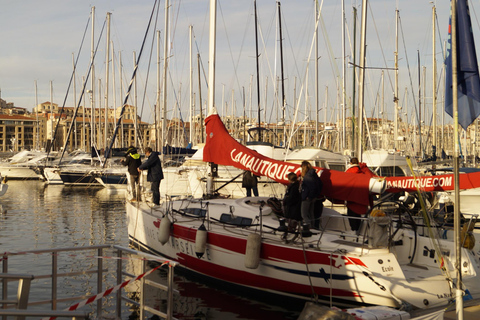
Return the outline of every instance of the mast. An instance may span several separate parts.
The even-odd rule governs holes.
[[[433,123],[433,139],[432,150],[433,160],[437,159],[436,158],[437,144],[437,111],[436,80],[436,60],[435,53],[436,49],[435,32],[435,24],[436,8],[433,4],[432,11],[432,68],[432,101]]]
[[[157,43],[157,95],[156,99],[155,116],[155,134],[156,142],[155,147],[156,147],[158,151],[160,147],[160,141],[159,137],[161,136],[160,133],[159,129],[160,117],[160,106],[161,86],[160,67],[161,63],[160,58],[160,32],[158,29],[156,33]]]
[[[136,76],[133,80],[133,84],[134,94],[133,93],[134,101],[134,145],[135,147],[138,143],[138,133],[137,135],[138,129],[137,116],[138,112],[137,107],[137,81]],[[138,68],[136,60],[136,53],[137,52],[133,51],[133,62],[134,68]]]
[[[106,49],[106,53],[105,86],[105,120],[104,139],[104,147],[107,148],[108,123],[108,105],[109,99],[108,101],[109,96],[108,92],[109,82],[109,77],[110,55],[110,31],[111,13],[107,11],[107,32]]]
[[[53,85],[51,80],[50,82],[50,113],[51,131],[51,144],[49,150],[54,151],[54,144],[53,146],[54,138],[54,120],[55,116],[53,110]],[[15,144],[14,146],[14,150],[17,151],[19,151],[15,149]]]
[[[163,156],[163,147],[166,142],[166,139],[168,135],[167,124],[167,79],[168,57],[168,42],[169,28],[168,30],[169,24],[169,0],[165,0],[165,20],[164,43],[164,53],[163,86],[163,104],[162,127],[162,134],[160,144],[160,150],[158,150]]]
[[[36,117],[36,150],[38,150],[40,149],[39,144],[39,128],[38,111],[38,103],[37,86],[37,82],[35,79],[34,83],[35,87],[35,99]]]
[[[114,48],[113,41],[111,41],[111,47],[112,67],[112,85],[113,105],[113,110],[114,123],[118,122],[117,121],[116,114],[116,92],[115,71]],[[118,146],[118,140],[115,141],[117,148]]]
[[[215,106],[215,80],[216,38],[216,7],[217,5],[216,0],[210,0],[210,14],[209,21],[210,19],[209,36],[209,44],[208,85],[208,115],[216,114],[217,112]],[[207,190],[207,195],[212,195],[214,187],[213,182],[213,178],[216,173],[213,167],[215,165],[211,162],[209,167],[208,165]],[[201,103],[200,108],[201,110]]]
[[[119,69],[120,87],[120,94],[123,95],[123,80],[122,82],[123,74],[123,68],[121,50],[119,53]],[[120,114],[120,118],[119,118],[121,125],[121,147],[125,147],[124,138],[124,131],[123,122],[123,118]]]
[[[308,70],[309,72],[308,67],[306,71],[306,75],[305,96],[305,119],[303,127],[304,131],[303,146],[304,148],[306,146],[307,134],[307,127],[309,118],[308,105]]]
[[[91,147],[95,146],[95,117],[94,102],[95,82],[95,78],[94,67],[93,62],[95,53],[94,36],[95,9],[95,7],[92,7],[91,12],[92,17],[91,48],[91,72],[92,76],[91,81],[90,99],[91,109],[91,124],[90,129],[91,143]],[[93,163],[93,158],[92,160],[92,165]]]
[[[254,0],[255,22],[255,30],[256,52],[256,62],[257,84],[257,94],[258,116],[258,141],[262,141],[261,123],[261,119],[260,117],[261,113],[260,102],[260,92],[259,71],[259,64],[258,57],[259,59],[258,46],[258,24],[257,15],[256,0]]]
[[[356,97],[356,68],[353,69],[352,78],[352,110],[352,115],[351,119],[352,125],[352,150],[355,150],[355,143],[356,139],[355,130],[355,113],[356,103],[355,105]],[[356,64],[356,29],[357,11],[356,7],[353,7],[353,62],[354,67]]]
[[[384,141],[384,70],[382,70],[381,75],[381,86],[382,88],[381,93],[381,114],[382,118],[381,123],[381,135],[382,147],[383,149]],[[379,139],[378,128],[377,131],[377,149],[380,145],[380,144],[378,140]],[[379,120],[380,122],[378,115],[377,118],[377,129],[379,126],[378,127]],[[377,108],[378,111],[380,108]]]
[[[101,117],[102,113],[102,108],[101,85],[101,80],[99,77],[98,82],[98,107],[99,105],[98,111],[99,109],[98,118],[98,132],[99,134],[97,138],[97,143],[98,149],[101,149],[102,145],[102,121]]]
[[[315,146],[316,148],[318,145],[318,135],[319,129],[318,125],[319,121],[319,101],[318,78],[318,23],[317,25],[318,9],[317,3],[315,0],[314,4],[315,8],[314,12],[315,16],[315,38],[314,36],[315,44],[315,105],[316,115],[314,140]]]
[[[203,120],[203,112],[202,108],[203,106],[202,99],[201,80],[200,55],[201,54],[197,53],[197,59],[198,75],[199,95],[199,105],[200,117],[199,121],[200,121],[199,125],[201,133],[201,138],[200,142],[202,142],[202,144],[205,140],[204,139]]]
[[[346,126],[345,122],[346,116],[346,74],[345,61],[346,57],[345,44],[345,17],[344,0],[342,0],[342,78],[343,76],[342,83],[342,150],[344,150],[346,146]],[[317,55],[316,56],[316,62],[318,66],[318,64]],[[317,106],[318,109],[318,103]]]
[[[327,114],[328,96],[328,87],[329,86],[325,87],[325,95],[324,112],[324,148],[327,149],[327,132],[326,128],[327,124]]]
[[[455,204],[454,207],[454,219],[455,251],[456,262],[455,264],[457,284],[456,285],[456,311],[457,319],[463,320],[463,300],[461,264],[461,237],[460,228],[461,224],[460,213],[459,175],[459,163],[458,116],[458,81],[457,58],[457,22],[456,24],[457,17],[456,8],[457,4],[457,0],[452,0],[451,3],[452,8],[451,11],[452,15],[451,20],[451,36],[452,48],[451,52],[452,56],[452,90],[453,102],[454,144],[454,188],[455,192],[454,197]]]
[[[360,162],[362,161],[362,157],[363,145],[362,146],[363,138],[363,130],[364,96],[364,83],[365,75],[366,43],[366,38],[367,16],[367,6],[368,0],[362,0],[362,15],[361,38],[360,50],[359,73],[359,92],[358,121],[358,126],[357,149],[357,156]]]
[[[82,142],[81,140],[82,146],[82,150],[85,151],[86,151],[86,132],[87,134],[85,119],[86,121],[86,100],[82,108],[83,112],[82,131]],[[82,77],[82,83],[83,89],[82,89],[83,91],[85,87],[86,89],[86,82],[85,77]]]
[[[285,133],[286,125],[286,102],[285,98],[284,79],[284,74],[283,53],[283,38],[282,34],[281,15],[281,5],[279,1],[277,3],[278,9],[279,27],[280,55],[281,77],[281,84],[282,96],[281,94],[282,101],[282,114],[281,123],[283,126],[283,146],[286,146],[286,131]]]
[[[215,104],[215,74],[216,52],[216,15],[217,5],[216,0],[210,0],[210,14],[209,43],[209,47],[208,82],[208,115],[214,114],[216,113]]]
[[[424,65],[422,68],[423,72],[422,83],[423,83],[422,87],[423,87],[422,96],[423,104],[422,102],[423,108],[423,116],[425,120],[427,118],[426,107],[426,68]],[[427,147],[426,144],[422,150],[422,158],[425,159],[427,150]],[[421,121],[421,126],[424,126],[426,130],[424,130],[428,136],[429,133],[426,127],[426,121],[424,120]]]
[[[74,106],[78,105],[77,104],[76,97],[76,84],[75,75],[76,71],[75,64],[75,58],[73,52],[72,55],[73,73],[73,90]],[[76,116],[73,120],[74,124],[74,129],[75,127],[74,134],[74,146],[76,150],[78,148],[77,141],[77,123]],[[37,115],[37,122],[38,120],[38,113]]]
[[[193,130],[194,109],[193,90],[193,69],[192,56],[193,36],[192,38],[193,31],[193,27],[191,24],[189,27],[189,85],[190,117],[190,123],[189,138],[190,144],[193,144],[194,131]]]
[[[419,50],[417,50],[418,66],[418,100],[419,104],[418,117],[418,122],[419,150],[421,158],[423,159],[422,140],[422,134],[421,121],[422,115],[421,110],[422,106],[421,95],[421,82],[420,61],[420,57]]]
[[[394,12],[396,12],[396,25],[395,48],[395,52],[394,56],[395,62],[394,61],[395,67],[395,73],[394,71],[395,76],[394,99],[394,107],[395,111],[394,120],[394,145],[395,151],[398,151],[398,116],[399,118],[398,111],[399,111],[398,104],[399,99],[398,90],[398,27],[399,15],[399,11],[398,9]]]

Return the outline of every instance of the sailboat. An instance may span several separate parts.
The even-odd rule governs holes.
[[[0,163],[0,173],[3,178],[14,180],[42,180],[43,178],[39,170],[43,165],[54,163],[57,159],[57,154],[47,154],[46,152],[38,151],[33,151],[23,150],[9,158],[8,161]]]
[[[236,199],[208,199],[186,197],[163,202],[159,207],[147,201],[126,202],[128,232],[131,243],[146,251],[176,260],[182,267],[204,278],[221,282],[265,295],[271,294],[314,301],[333,302],[336,306],[365,305],[379,305],[396,307],[431,308],[449,303],[454,295],[451,274],[454,270],[455,248],[454,242],[446,239],[433,239],[421,234],[408,210],[400,204],[387,203],[377,206],[368,219],[363,219],[360,234],[349,230],[347,217],[325,207],[322,213],[319,230],[288,232],[283,218],[270,207],[266,197],[251,197]],[[286,183],[287,172],[298,172],[300,165],[268,158],[242,145],[229,136],[214,107],[214,87],[216,1],[210,0],[209,116],[205,119],[207,140],[203,153],[203,161],[232,166],[270,177],[280,183]],[[360,206],[368,206],[371,193],[381,193],[385,188],[385,181],[376,177],[348,173],[315,167],[324,184],[324,195],[342,201],[348,200]],[[473,296],[480,294],[479,280],[480,262],[469,248],[460,248],[463,283]]]

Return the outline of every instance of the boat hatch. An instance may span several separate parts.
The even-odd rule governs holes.
[[[220,222],[222,222],[228,224],[240,226],[251,226],[252,224],[252,219],[238,216],[234,217],[231,214],[225,213],[223,214],[222,214],[220,218]]]
[[[180,214],[192,216],[199,217],[205,217],[206,215],[206,209],[196,208],[183,208],[185,209],[180,209],[179,212]]]

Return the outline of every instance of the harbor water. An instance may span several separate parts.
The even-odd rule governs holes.
[[[19,252],[42,249],[76,247],[107,244],[128,247],[129,244],[126,223],[124,192],[102,188],[47,185],[39,181],[8,181],[9,188],[6,194],[0,198],[1,209],[0,220],[0,252]],[[240,292],[234,288],[221,286],[217,283],[211,283],[175,269],[174,288],[179,291],[174,296],[174,317],[181,319],[297,319],[303,306],[297,302],[279,301],[272,299],[252,298],[248,292]],[[31,272],[47,274],[52,271],[41,261],[51,259],[45,255],[19,255],[9,260],[8,268],[9,273],[27,273]],[[75,291],[79,295],[96,295],[94,283],[72,280],[59,286],[58,298]],[[161,309],[166,307],[166,293],[158,289],[150,288],[144,293],[150,307]],[[78,268],[94,263],[94,258],[87,256],[79,256],[71,255],[72,265]],[[122,307],[122,318],[134,320],[138,313],[130,304]],[[141,265],[133,259],[126,267],[128,272],[137,275],[142,273]],[[30,301],[36,301],[45,299],[43,290],[31,288]],[[148,276],[159,282],[166,283],[166,273],[160,270]],[[129,297],[133,299],[138,296],[135,283],[127,289]],[[59,304],[58,311],[62,309],[80,301],[72,301],[68,303]],[[111,285],[106,283],[104,289]]]

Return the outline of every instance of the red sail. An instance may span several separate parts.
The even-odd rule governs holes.
[[[285,185],[288,184],[287,176],[289,172],[294,172],[298,175],[301,170],[300,165],[292,163],[275,160],[262,155],[255,151],[250,149],[239,143],[230,136],[219,116],[215,113],[205,118],[207,138],[203,153],[203,160],[206,162],[212,162],[221,165],[233,166],[237,168],[250,171],[259,176],[265,176]],[[369,206],[369,186],[371,182],[371,176],[366,174],[355,174],[315,167],[323,183],[322,194],[334,200],[347,201],[365,206]]]

